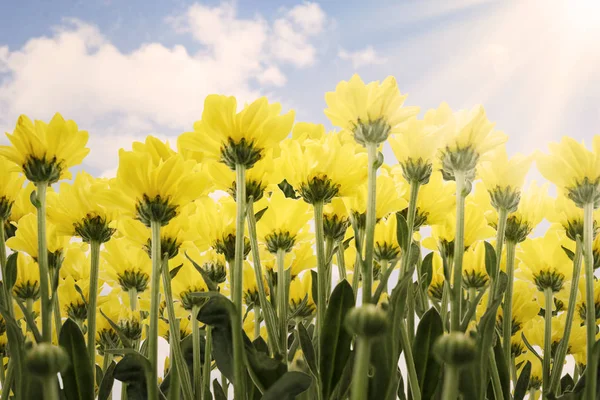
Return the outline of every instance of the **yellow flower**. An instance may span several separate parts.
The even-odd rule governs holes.
[[[74,242],[68,244],[63,251],[64,257],[59,273],[61,278],[66,279],[69,275],[76,281],[89,281],[90,267],[89,253],[87,251],[87,245],[80,243]],[[103,283],[103,278],[99,277],[99,287],[101,287]]]
[[[396,133],[400,124],[419,112],[419,107],[402,107],[407,96],[400,93],[395,78],[391,76],[387,77],[383,82],[375,81],[366,85],[356,73],[349,81],[343,81],[338,84],[335,91],[326,93],[325,98],[328,107],[324,112],[334,125],[354,133],[355,139],[363,145],[367,142],[379,144],[385,141],[389,133]]]
[[[169,264],[175,267],[182,265],[177,274],[172,280],[172,289],[174,298],[179,300],[186,310],[190,310],[195,306],[200,306],[206,302],[205,298],[191,296],[191,293],[208,291],[208,288],[201,274],[194,267],[188,259],[183,256],[179,255],[175,258],[170,260]]]
[[[98,202],[98,198],[111,196],[108,180],[95,178],[83,171],[77,174],[73,184],[61,183],[59,193],[53,192],[48,193],[48,218],[56,225],[58,234],[69,236],[79,236],[86,242],[96,241],[102,243],[108,241],[114,232],[113,223],[116,217],[116,213],[113,209],[106,207]]]
[[[134,152],[145,153],[150,154],[154,164],[156,165],[160,164],[161,161],[165,161],[177,153],[171,149],[168,141],[164,142],[155,137],[151,136],[147,136],[145,142],[132,142],[132,151]]]
[[[312,242],[308,241],[309,242],[302,242],[295,246],[294,247],[291,252],[285,254],[284,260],[284,264],[287,269],[290,269],[292,279],[298,275],[303,271],[316,267],[316,256],[315,256]],[[267,251],[265,247],[261,245],[260,250],[260,257],[261,265],[267,274],[277,270],[276,263],[276,259],[275,255]]]
[[[516,243],[521,242],[534,230],[537,225],[541,223],[545,216],[549,215],[552,207],[551,203],[551,199],[548,194],[548,185],[539,186],[533,181],[529,187],[522,195],[517,210],[508,215],[505,234],[506,240],[512,241]],[[494,225],[497,225],[497,215],[495,215],[495,221]]]
[[[243,267],[243,288],[242,290],[244,303],[249,307],[260,304],[260,299],[258,293],[258,286],[256,278],[256,274],[254,268],[246,260]],[[266,295],[269,296],[268,290],[269,286],[263,276],[263,285],[266,291],[267,291]]]
[[[586,320],[586,311],[587,307],[585,299],[586,290],[585,287],[585,280],[580,278],[579,284],[579,288],[578,296],[580,300],[577,303],[576,308],[579,314],[580,320],[584,324]],[[596,320],[600,319],[600,280],[594,280],[594,305]]]
[[[462,284],[467,289],[471,289],[471,288],[479,290],[484,288],[488,284],[489,278],[485,266],[485,247],[484,242],[480,241],[469,247],[464,254],[463,263]]]
[[[538,357],[534,355],[531,351],[527,351],[515,359],[516,365],[520,365],[518,373],[520,377],[521,371],[527,363],[529,361],[531,364],[531,373],[528,389],[534,388],[533,389],[537,390],[541,388],[543,375],[543,368],[542,363]]]
[[[346,207],[344,201],[340,198],[334,198],[331,202],[324,206],[323,213],[323,222],[325,238],[331,239],[335,242],[339,242],[343,241],[347,233],[347,229],[350,225],[350,219],[349,212]]]
[[[16,235],[6,241],[6,245],[10,248],[16,251],[21,251],[26,253],[37,260],[38,256],[38,243],[37,216],[33,214],[28,214],[20,219],[17,225]],[[66,246],[70,238],[59,234],[55,225],[48,223],[46,225],[46,232],[47,248],[49,253],[54,253],[62,251]]]
[[[118,348],[120,344],[120,340],[119,336],[109,322],[108,319],[115,323],[118,322],[121,311],[125,306],[120,301],[119,297],[113,292],[105,296],[99,296],[96,320],[96,342],[101,350],[114,348]]]
[[[103,264],[102,272],[106,275],[107,280],[114,284],[118,284],[123,291],[135,290],[139,293],[144,292],[148,287],[152,268],[151,261],[147,253],[140,247],[136,246],[127,239],[123,238],[121,239],[113,239],[105,244],[101,259]]]
[[[265,243],[270,252],[275,253],[279,250],[289,252],[293,248],[297,241],[303,241],[308,239],[308,223],[312,215],[310,206],[301,200],[296,200],[286,197],[279,189],[273,192],[266,205],[267,209],[257,223],[257,233],[259,240]]]
[[[291,136],[293,140],[297,140],[301,143],[306,140],[310,139],[314,140],[318,140],[325,136],[325,128],[323,124],[317,124],[305,122],[296,122],[292,130],[292,134]]]
[[[40,295],[39,268],[36,261],[31,257],[19,251],[17,258],[17,274],[15,283],[13,287],[13,295],[20,300],[25,301],[28,299],[37,300]]]
[[[70,318],[79,323],[83,323],[87,318],[87,304],[89,293],[89,280],[75,280],[73,276],[68,275],[59,283],[58,290],[58,295],[60,300],[61,314],[65,317]],[[82,295],[77,291],[76,286],[81,290]]]
[[[218,285],[224,284],[227,278],[226,258],[212,249],[201,254],[198,248],[194,247],[185,248],[184,254],[192,260],[206,273],[207,273],[212,282]]]
[[[0,156],[0,219],[4,222],[8,220],[10,216],[12,207],[15,200],[23,185],[24,177],[19,174],[20,170],[18,166],[5,158]]]
[[[401,182],[396,181],[389,175],[383,174],[377,177],[376,186],[376,219],[380,219],[393,212],[400,211],[407,207],[408,203],[404,196],[407,191],[406,185]],[[367,186],[365,180],[357,189],[355,193],[351,196],[343,198],[346,206],[358,221],[360,226],[364,226],[366,222],[367,194]]]
[[[120,160],[116,178],[111,185],[114,189],[112,195],[104,198],[107,205],[119,208],[124,215],[140,219],[146,226],[150,226],[151,219],[165,225],[180,212],[180,208],[203,195],[207,194],[210,188],[208,178],[196,168],[196,162],[192,160],[185,161],[180,155],[176,154],[165,160],[159,160],[156,164],[151,152],[127,151],[121,149],[119,154]]]
[[[547,288],[554,292],[558,292],[563,289],[564,282],[571,279],[572,263],[562,248],[558,235],[554,232],[548,232],[545,236],[526,240],[522,242],[520,247],[517,251],[517,257],[520,262],[519,269],[524,279],[527,279],[535,284],[540,292]]]
[[[566,234],[571,240],[575,241],[578,235],[583,239],[583,227],[584,211],[573,202],[567,198],[564,192],[559,192],[559,193],[554,203],[554,207],[550,209],[546,216],[549,221],[555,223],[559,223],[564,229]],[[594,210],[593,217],[594,223],[597,225],[600,220],[600,210]]]
[[[28,179],[32,182],[37,183],[45,182],[50,184],[62,179],[69,179],[71,176],[68,168],[80,164],[90,150],[85,147],[88,140],[88,132],[80,131],[73,120],[65,121],[61,115],[57,113],[48,124],[38,120],[33,123],[26,115],[21,115],[18,120],[13,134],[6,134],[13,146],[0,146],[0,156],[4,156],[20,166]]]
[[[596,202],[600,201],[600,191],[598,187],[600,184],[600,135],[596,135],[593,139],[592,151],[588,150],[583,143],[579,143],[575,139],[568,137],[563,137],[560,143],[553,143],[549,144],[550,154],[547,155],[540,152],[536,153],[536,161],[538,168],[544,177],[556,185],[559,189],[568,191],[570,199],[575,201],[578,206],[586,202]],[[585,193],[576,193],[585,186],[595,187],[594,193],[587,193],[593,196],[590,199]]]
[[[223,162],[234,170],[236,164],[241,164],[249,168],[262,158],[266,150],[275,147],[291,132],[295,113],[291,111],[284,115],[280,115],[281,107],[279,103],[269,104],[267,99],[263,97],[244,107],[242,111],[237,113],[237,102],[235,98],[221,95],[208,95],[205,100],[202,120],[193,125],[196,136],[187,135],[181,139],[181,146],[192,151],[203,151],[206,157],[212,159]]]
[[[290,281],[289,292],[289,301],[290,315],[294,318],[310,318],[315,314],[316,306],[312,294],[312,276],[310,271],[305,271],[302,276],[298,276]]]
[[[535,286],[531,282],[519,279],[514,281],[512,301],[512,335],[514,336],[518,331],[522,329],[527,322],[537,316],[540,310],[540,307],[538,301],[541,296],[539,296]],[[503,313],[503,308],[499,306],[498,315],[500,320],[504,318]]]
[[[180,339],[182,340],[188,336],[192,334],[192,324],[190,320],[190,313],[181,307],[175,307],[175,314],[179,322]],[[170,334],[169,330],[170,326],[168,321],[161,318],[159,321],[159,335],[165,339],[168,343]]]
[[[247,336],[253,340],[259,338],[255,336],[255,330],[256,320],[254,310],[249,310],[244,320],[243,325],[243,329]],[[262,325],[259,330],[259,334],[266,342],[268,335],[267,337],[267,333],[266,326]]]
[[[379,262],[386,261],[392,263],[398,260],[400,255],[400,247],[397,240],[397,222],[395,214],[390,214],[387,218],[383,219],[376,223],[374,237],[374,259]]]
[[[20,187],[17,191],[13,193],[14,197],[14,202],[12,206],[10,215],[8,219],[11,223],[16,223],[24,216],[30,213],[36,213],[36,208],[31,202],[31,194],[35,189],[35,185],[29,181],[26,186],[23,188]],[[48,192],[51,192],[51,188],[49,188]]]

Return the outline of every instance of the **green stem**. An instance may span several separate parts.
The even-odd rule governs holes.
[[[258,338],[260,335],[261,312],[260,305],[256,304],[254,306],[254,340]]]
[[[51,300],[53,304],[53,313],[56,336],[58,339],[60,332],[62,325],[62,319],[58,292],[56,289],[51,295]],[[51,282],[53,282],[55,278],[54,279],[54,274],[58,272],[57,270],[51,270]]]
[[[60,398],[59,393],[58,378],[56,375],[53,375],[42,378],[43,386],[44,400],[59,400]]]
[[[286,286],[286,275],[284,259],[285,253],[283,250],[279,249],[276,254],[277,272],[277,308],[279,323],[279,330],[280,336],[279,336],[282,359],[287,361],[287,344],[288,322],[287,315],[288,317],[288,300]]]
[[[412,352],[412,346],[410,345],[410,341],[406,325],[404,321],[400,321],[400,331],[401,335],[400,339],[405,358],[406,365],[408,374],[408,381],[410,388],[413,400],[420,400],[421,396],[419,384]]]
[[[408,202],[407,221],[407,225],[409,234],[408,241],[408,247],[405,249],[403,249],[401,266],[401,270],[399,276],[399,281],[406,274],[412,274],[412,268],[409,269],[410,253],[410,249],[412,241],[412,234],[414,230],[414,223],[415,219],[417,202],[420,185],[418,181],[412,181],[410,185],[411,189],[409,203]]]
[[[247,217],[249,234],[255,275],[260,303],[260,307],[263,311],[263,316],[267,330],[268,338],[268,343],[271,354],[279,353],[279,343],[277,339],[277,329],[276,320],[273,309],[266,296],[266,291],[264,285],[263,274],[260,261],[260,256],[256,230],[256,220],[254,214],[253,200],[251,196],[247,206]]]
[[[444,380],[442,400],[456,400],[458,397],[459,371],[458,366],[446,364],[444,370]]]
[[[341,280],[347,279],[347,274],[345,265],[345,261],[343,243],[341,240],[337,245],[337,254],[336,252],[337,259],[337,263],[340,281]]]
[[[490,369],[492,381],[492,385],[494,393],[496,399],[504,399],[503,391],[499,373],[494,351],[493,349],[489,349],[489,357]]]
[[[508,361],[511,360],[511,348],[512,326],[512,310],[514,278],[515,250],[517,244],[512,241],[507,241],[507,254],[506,271],[508,279],[507,282],[507,286],[504,298],[503,309],[502,331],[503,337],[503,351],[504,357],[508,364],[509,365]]]
[[[194,398],[197,400],[201,399],[202,385],[201,362],[200,332],[197,317],[200,308],[198,305],[194,305],[191,312],[192,324],[193,357],[193,382]]]
[[[370,357],[371,349],[370,339],[358,336],[356,342],[356,358],[354,364],[354,369],[353,373],[351,395],[352,393],[352,400],[363,400],[368,398],[368,389]]]
[[[7,260],[5,239],[5,231],[4,227],[6,221],[0,217],[0,264],[3,280],[5,280],[4,277],[6,277],[6,268]],[[8,310],[10,316],[14,317],[14,312],[12,296],[12,292],[8,285],[4,284],[3,287],[4,294],[6,307]]]
[[[362,304],[367,304],[371,302],[372,292],[373,269],[374,236],[376,220],[376,197],[377,151],[377,145],[374,143],[367,143],[366,145],[368,156],[368,180],[367,199],[366,222],[365,256],[363,270]]]
[[[493,299],[495,296],[497,286],[498,278],[500,274],[500,269],[502,256],[503,246],[505,239],[505,234],[507,219],[508,214],[506,209],[500,208],[498,211],[498,221],[496,239],[496,246],[495,250],[496,256],[496,271],[495,276],[490,276],[490,292]],[[488,301],[488,308],[493,304],[493,301]],[[509,282],[512,282],[511,278],[509,276]]]
[[[465,186],[465,176],[463,171],[455,171],[456,189],[456,230],[454,242],[454,261],[452,293],[451,322],[451,330],[456,331],[460,330],[460,325],[462,301],[462,263],[464,252],[464,224],[465,202],[465,197],[463,193]]]
[[[353,272],[352,286],[355,299],[358,299],[357,293],[360,280],[361,276],[362,264],[362,260],[361,256],[362,252],[362,244],[365,232],[364,233],[364,229],[357,228],[353,220],[352,226],[353,224],[355,246],[356,250],[356,254]]]
[[[105,372],[108,368],[111,362],[113,357],[112,354],[108,353],[105,353],[103,357],[103,362],[102,371]]]
[[[88,302],[88,329],[87,333],[88,339],[87,345],[88,353],[92,366],[93,371],[95,364],[96,345],[95,347],[96,327],[96,315],[97,301],[98,285],[99,269],[100,247],[100,243],[97,241],[91,241],[90,245],[91,251],[91,259],[90,280]]]
[[[596,331],[596,322],[594,302],[594,268],[593,261],[592,244],[594,232],[593,223],[593,219],[594,203],[589,203],[584,205],[584,232],[583,237],[584,245],[583,252],[585,264],[586,294],[586,320],[587,342],[587,363],[586,370],[593,372],[586,374],[585,398],[591,399],[596,397],[596,383],[597,375],[595,372],[597,369],[597,359],[594,350]]]
[[[326,285],[326,303],[328,303],[331,294],[332,280],[332,270],[331,265],[333,257],[333,250],[334,246],[333,239],[329,238],[325,238],[325,245],[326,267],[326,276],[327,280]]]
[[[149,399],[158,399],[157,377],[158,359],[158,326],[159,314],[161,263],[162,263],[160,234],[161,224],[159,221],[151,221],[151,249],[152,269],[151,284],[150,288],[151,292],[150,315],[150,323],[148,335],[148,352],[150,363],[152,367],[149,381],[147,383]]]
[[[177,339],[177,337],[170,332],[169,333],[170,357],[170,385],[168,393],[168,400],[180,400],[181,396],[181,389],[179,372],[175,360],[175,355],[176,351],[174,348],[174,344]]]
[[[533,387],[529,389],[529,399],[535,400],[536,398],[537,389],[536,389]]]
[[[316,348],[317,360],[319,359],[320,349],[320,341],[323,321],[325,317],[326,307],[326,285],[327,281],[326,276],[326,268],[324,242],[323,219],[323,202],[318,202],[314,204],[314,211],[315,231],[316,241],[318,293],[316,324],[316,332],[317,343]]]
[[[204,365],[202,370],[203,374],[202,379],[203,385],[203,399],[207,399],[211,398],[210,394],[211,370],[211,363],[212,359],[211,355],[212,351],[212,327],[207,325],[206,324],[205,347],[205,354]]]
[[[563,335],[555,355],[550,384],[550,389],[553,394],[558,390],[562,373],[564,361],[566,357],[572,325],[575,313],[576,303],[579,286],[583,250],[581,242],[578,238],[576,241],[576,246],[575,255],[573,261],[573,268],[571,285],[565,324]]]
[[[49,279],[48,258],[46,236],[46,194],[48,185],[47,182],[40,182],[36,184],[37,192],[37,211],[38,245],[38,263],[40,274],[40,281],[42,333],[42,341],[51,343],[52,315],[52,306],[49,295]]]
[[[236,204],[237,208],[236,219],[235,252],[234,267],[232,273],[232,298],[235,308],[235,315],[232,322],[232,334],[234,366],[234,398],[237,400],[244,400],[247,394],[245,386],[244,346],[242,332],[242,323],[243,305],[242,301],[243,281],[244,236],[246,185],[245,177],[246,169],[244,165],[236,164]]]
[[[173,358],[171,362],[176,365],[179,382],[181,386],[184,400],[193,400],[193,392],[191,379],[188,370],[181,348],[180,337],[180,331],[179,326],[175,312],[172,291],[170,272],[168,266],[168,256],[166,253],[162,262],[162,277],[167,315],[169,326],[169,334],[170,344],[173,354]],[[157,332],[155,337],[158,337]],[[152,364],[156,366],[158,364]],[[156,371],[156,367],[153,369]]]
[[[4,361],[1,357],[0,360],[0,385],[3,385],[5,380],[5,372]]]
[[[7,367],[5,380],[2,386],[1,399],[4,400],[8,400],[9,398],[14,379],[14,364],[10,358]],[[19,393],[15,393],[15,395],[19,396]]]
[[[543,388],[542,393],[546,395],[549,389],[551,357],[551,343],[552,327],[551,323],[552,319],[553,299],[553,295],[552,288],[544,288],[545,309],[544,320],[545,321],[544,340],[543,369],[543,378],[542,382]]]

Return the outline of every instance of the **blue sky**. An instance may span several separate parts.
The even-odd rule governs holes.
[[[594,0],[504,2],[481,0],[427,1],[332,1],[311,3],[300,1],[181,1],[101,0],[71,1],[46,1],[0,2],[0,129],[11,131],[19,113],[47,121],[57,110],[90,132],[92,152],[84,166],[97,174],[108,174],[116,168],[117,150],[150,133],[167,139],[189,129],[201,115],[203,97],[212,92],[235,95],[243,102],[264,94],[296,111],[298,120],[328,123],[323,113],[324,93],[356,72],[368,81],[395,75],[401,91],[410,94],[406,103],[421,106],[423,110],[448,102],[453,109],[469,108],[481,102],[496,125],[510,136],[509,151],[530,152],[565,134],[588,141],[600,131],[600,55],[595,47],[600,39],[600,8]]]

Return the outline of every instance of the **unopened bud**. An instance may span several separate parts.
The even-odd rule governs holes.
[[[372,304],[367,304],[360,307],[351,309],[346,317],[345,321],[347,330],[359,336],[369,338],[376,337],[384,334],[387,329],[388,324],[387,313],[380,308]]]
[[[476,349],[474,340],[463,333],[459,332],[452,332],[438,338],[434,344],[434,353],[439,361],[452,365],[464,365],[473,361],[476,355]]]
[[[25,362],[28,371],[39,377],[45,377],[55,375],[66,370],[70,363],[68,355],[62,347],[55,346],[48,343],[40,343],[32,348],[27,354]]]

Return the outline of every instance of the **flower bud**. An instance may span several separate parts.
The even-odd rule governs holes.
[[[438,338],[434,344],[434,353],[440,362],[443,362],[452,365],[464,365],[473,361],[476,355],[476,349],[474,340],[463,333],[459,332],[452,332]]]
[[[380,308],[372,304],[367,304],[360,307],[351,309],[347,315],[345,320],[346,328],[348,331],[362,337],[371,338],[379,336],[385,333],[388,324],[387,313]]]
[[[69,365],[69,359],[65,350],[61,347],[55,346],[48,343],[40,343],[31,349],[26,356],[25,363],[29,372],[39,377],[48,377],[64,371]]]

